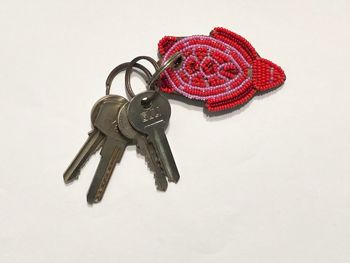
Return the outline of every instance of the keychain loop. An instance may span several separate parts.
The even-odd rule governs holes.
[[[177,52],[164,62],[160,67],[153,75],[148,84],[150,88],[156,81],[157,81],[162,73],[170,67],[179,68],[183,60],[180,52]]]
[[[110,93],[111,86],[114,79],[117,75],[123,71],[127,70],[129,66],[132,63],[128,62],[126,62],[119,65],[112,70],[108,76],[106,80],[106,95],[109,95]],[[147,78],[146,81],[150,80],[152,78],[152,74],[151,73],[147,68],[140,64],[136,63],[135,63],[131,66],[134,67],[135,67],[141,70],[145,74]]]
[[[173,66],[176,68],[181,65],[182,61],[182,57],[180,52],[176,53],[163,63],[161,67],[153,58],[146,56],[141,56],[137,57],[131,61],[126,70],[125,79],[125,83],[126,89],[131,98],[132,97],[136,96],[131,87],[130,81],[131,71],[133,66],[136,65],[136,62],[142,59],[148,60],[153,65],[156,70],[149,80],[148,85],[147,85],[150,90],[155,90],[156,85],[155,84],[158,79],[163,72],[170,67]],[[155,92],[153,94],[148,97],[147,97],[142,101],[146,104],[147,104],[159,93]]]
[[[135,94],[132,89],[131,84],[131,80],[130,80],[132,69],[137,63],[138,61],[143,59],[148,61],[152,64],[156,71],[156,73],[159,69],[159,66],[157,62],[152,58],[148,56],[139,56],[135,58],[129,63],[129,64],[126,70],[125,77],[125,84],[126,90],[130,97],[134,97],[135,95]],[[151,89],[154,89],[154,87],[150,86],[147,82],[147,86]],[[150,80],[152,77],[151,75],[151,77]]]

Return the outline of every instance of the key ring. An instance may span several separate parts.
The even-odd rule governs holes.
[[[119,65],[112,70],[108,76],[106,80],[106,95],[109,95],[110,93],[111,86],[114,79],[118,74],[125,70],[127,70],[130,64],[130,62],[126,62]],[[147,68],[140,64],[136,63],[134,63],[133,66],[141,70],[146,75],[147,79],[146,81],[151,79],[152,78],[152,74],[151,73]],[[129,85],[130,87],[130,82]]]
[[[164,71],[170,67],[174,67],[176,69],[180,67],[183,60],[180,52],[177,52],[164,62],[162,66],[155,72],[150,80],[148,85],[151,87],[154,83],[154,82],[158,80],[160,76]]]
[[[159,66],[157,62],[152,58],[148,56],[138,56],[131,61],[127,67],[125,75],[125,85],[127,92],[128,93],[130,97],[134,97],[135,95],[131,87],[131,82],[130,80],[132,69],[134,66],[135,65],[139,63],[136,63],[140,60],[144,59],[148,61],[152,64],[156,71],[156,73],[159,68]],[[150,89],[154,89],[147,83],[149,85],[147,85]],[[151,75],[151,77],[150,80],[152,77]]]
[[[149,80],[148,85],[147,85],[149,89],[154,90],[156,86],[155,83],[159,78],[160,75],[167,69],[172,66],[177,69],[181,64],[183,60],[180,52],[179,52],[177,53],[176,53],[167,60],[164,62],[162,66],[159,66],[157,62],[152,58],[147,56],[141,56],[137,57],[131,61],[126,70],[125,77],[125,83],[126,89],[131,98],[132,97],[136,96],[131,87],[130,81],[131,71],[133,66],[137,64],[136,62],[142,59],[148,60],[153,65],[156,70]],[[156,92],[151,95],[143,100],[144,103],[147,104],[158,94]]]

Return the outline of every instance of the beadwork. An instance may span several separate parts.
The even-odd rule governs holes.
[[[243,104],[250,100],[256,93],[270,90],[279,87],[285,81],[286,77],[281,67],[266,59],[261,58],[249,42],[242,37],[224,28],[215,28],[210,34],[210,36],[202,36],[198,35],[187,37],[180,37],[166,36],[159,41],[158,47],[161,60],[165,61],[179,51],[183,58],[182,66],[176,69],[170,68],[165,71],[161,76],[160,81],[160,89],[165,92],[170,93],[178,93],[190,99],[205,101],[206,108],[210,111],[219,111],[238,106]]]

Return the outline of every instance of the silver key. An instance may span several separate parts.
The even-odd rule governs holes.
[[[105,140],[103,143],[101,153],[101,158],[94,177],[89,189],[87,196],[88,203],[92,204],[101,201],[116,164],[120,162],[126,147],[130,141],[119,132],[117,120],[117,116],[120,109],[127,101],[125,98],[121,97],[118,101],[106,101],[101,105],[99,113],[96,118],[94,125],[98,130],[106,136]]]
[[[153,98],[149,103],[145,103],[146,99],[154,94],[155,91],[146,91],[135,96],[130,102],[128,109],[128,118],[131,125],[138,131],[146,135],[149,143],[153,145],[156,153],[167,177],[169,182],[178,182],[180,176],[169,145],[167,138],[165,134],[165,130],[168,125],[171,113],[171,108],[167,99],[157,92]]]
[[[64,179],[65,183],[69,183],[78,178],[81,170],[86,163],[92,155],[100,149],[104,140],[105,136],[97,129],[93,127],[93,130],[89,132],[87,141],[84,144],[67,169],[64,173]],[[91,119],[92,125],[95,121],[101,106],[103,102],[117,100],[118,102],[119,96],[110,95],[102,98],[95,103],[91,112]]]
[[[148,143],[145,135],[137,131],[133,128],[129,122],[127,114],[129,103],[125,103],[121,108],[118,115],[118,123],[120,132],[126,137],[134,142],[142,155],[144,155],[147,163],[148,163],[150,169],[154,174],[155,183],[157,190],[162,191],[167,191],[168,184],[165,175],[164,169],[154,149],[152,144]]]

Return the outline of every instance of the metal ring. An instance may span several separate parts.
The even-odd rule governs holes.
[[[180,52],[177,52],[164,62],[162,66],[154,73],[149,82],[148,85],[150,88],[150,90],[157,80],[159,80],[160,75],[167,69],[170,67],[178,68],[181,64],[183,61],[182,57]],[[156,92],[153,93],[148,97],[143,100],[143,103],[146,105],[150,104],[150,103],[158,93]]]
[[[130,64],[130,62],[126,62],[119,65],[112,70],[108,76],[106,82],[106,95],[109,95],[110,93],[111,86],[114,79],[119,73],[125,70],[127,70]],[[135,63],[131,66],[134,67],[135,67],[139,69],[144,72],[148,80],[150,80],[152,76],[151,72],[145,67],[143,65],[136,63]]]
[[[135,95],[131,87],[130,78],[132,70],[133,67],[139,64],[135,63],[140,60],[144,59],[148,61],[153,65],[157,72],[158,69],[159,71],[159,66],[157,62],[152,58],[147,56],[140,56],[135,58],[128,64],[125,75],[125,84],[126,90],[130,97],[134,97]],[[151,87],[150,85],[147,86]],[[150,80],[152,77],[151,75],[151,77]]]
[[[181,64],[182,60],[182,56],[180,52],[177,52],[168,59],[163,64],[153,75],[148,84],[150,88],[156,81],[157,81],[162,73],[167,69],[172,66],[176,64]],[[178,61],[181,57],[181,61],[179,63]]]

